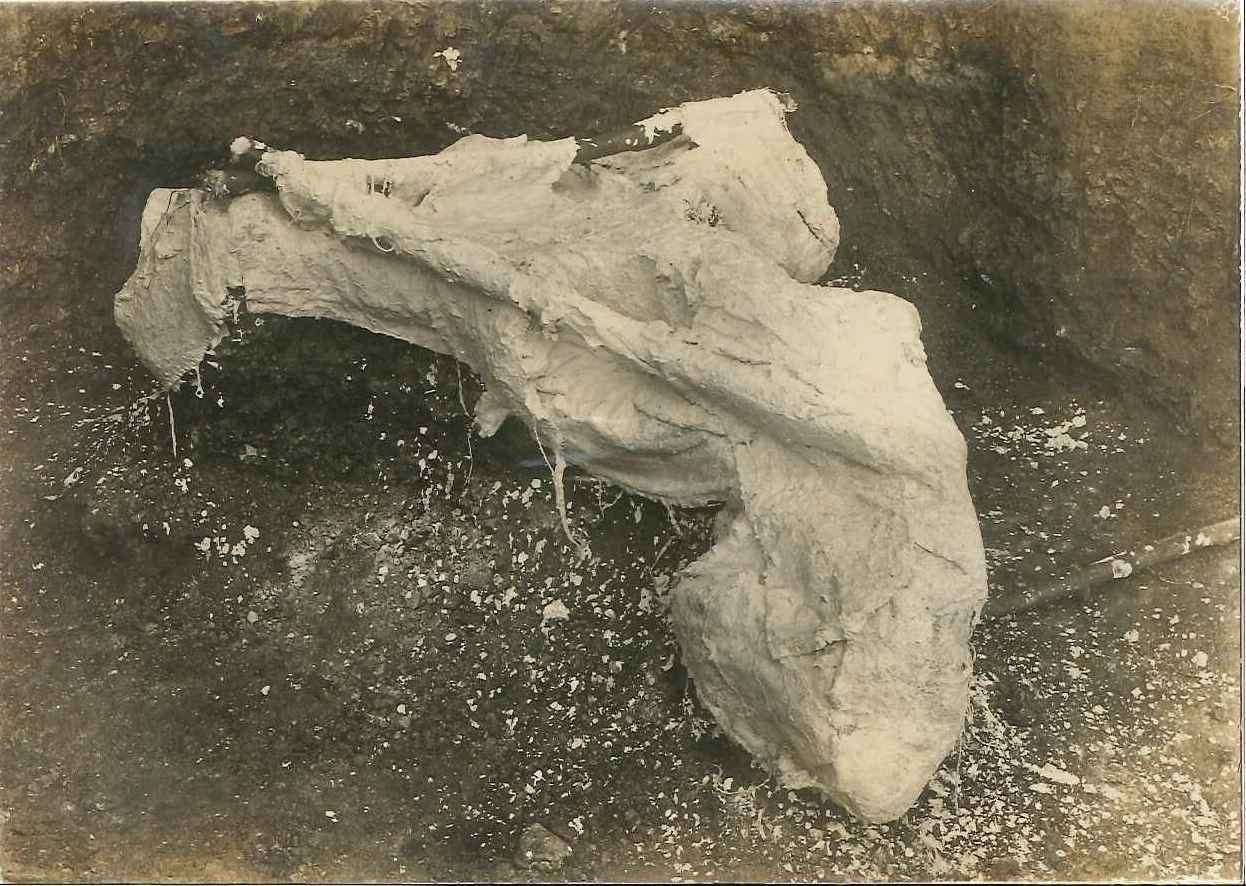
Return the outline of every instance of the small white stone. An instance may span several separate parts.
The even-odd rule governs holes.
[[[544,607],[542,617],[542,624],[558,620],[568,620],[570,616],[570,612],[567,606],[560,600],[555,600]]]

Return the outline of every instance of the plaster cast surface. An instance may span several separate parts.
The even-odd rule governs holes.
[[[814,286],[833,258],[840,230],[817,168],[785,128],[786,104],[768,90],[670,108],[641,125],[646,133],[681,125],[679,136],[649,148],[576,164],[577,142],[466,137],[437,155],[392,160],[311,162],[290,151],[268,151],[256,167],[278,190],[218,200],[199,190],[156,190],[146,204],[139,266],[116,299],[117,323],[162,383],[173,387],[225,333],[233,310],[332,318],[451,355],[473,367],[487,388],[475,412],[480,434],[489,435],[511,414],[523,418],[549,453],[558,483],[568,461],[628,489],[673,505],[725,504],[719,543],[678,577],[670,607],[685,659],[702,699],[728,733],[793,786],[814,786],[862,818],[878,822],[902,816],[959,737],[968,697],[971,631],[987,594],[982,543],[965,479],[965,446],[926,370],[916,310],[893,295]]]

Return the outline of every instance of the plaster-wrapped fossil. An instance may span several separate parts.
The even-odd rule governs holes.
[[[887,821],[906,812],[959,735],[968,695],[971,631],[987,593],[983,549],[965,478],[965,446],[927,372],[916,310],[892,295],[815,286],[838,246],[838,225],[818,169],[786,130],[784,102],[762,90],[678,107],[637,125],[627,151],[597,157],[572,138],[549,142],[468,136],[437,155],[393,160],[310,162],[293,152],[263,151],[255,170],[277,190],[223,199],[204,190],[156,190],[146,206],[138,267],[116,299],[116,319],[129,340],[164,385],[174,386],[224,334],[231,306],[240,295],[251,312],[334,318],[453,356],[475,368],[486,388],[475,415],[481,435],[491,434],[508,414],[522,417],[562,468],[567,452],[583,470],[674,506],[726,502],[718,544],[678,577],[672,599],[673,622],[698,693],[725,730],[793,786],[815,786],[862,818]]]

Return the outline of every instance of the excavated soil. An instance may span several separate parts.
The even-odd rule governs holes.
[[[992,594],[1008,597],[1070,569],[1239,512],[1237,451],[1215,441],[1234,436],[1236,313],[1225,314],[1235,216],[1217,202],[1230,183],[1218,141],[1237,126],[1218,102],[1155,151],[1181,159],[1168,181],[1125,161],[1144,149],[1109,132],[1126,98],[1104,86],[1088,112],[1102,149],[1056,137],[1073,96],[1008,77],[1051,21],[1002,4],[954,7],[937,15],[860,5],[802,20],[793,7],[725,8],[525,5],[3,9],[11,82],[3,96],[0,222],[5,294],[0,325],[0,867],[5,880],[643,879],[726,880],[1241,878],[1239,546],[1204,551],[1022,617],[978,628],[975,700],[961,745],[907,816],[889,826],[861,826],[808,793],[781,790],[715,729],[682,668],[664,611],[670,575],[709,546],[713,513],[669,511],[576,475],[571,481],[571,519],[590,536],[593,558],[579,562],[564,543],[541,453],[511,428],[495,441],[468,440],[466,416],[480,388],[455,362],[336,324],[249,317],[202,371],[202,383],[160,398],[109,322],[110,296],[133,264],[138,210],[149,186],[187,183],[230,137],[245,131],[321,156],[415,153],[445,146],[460,127],[497,134],[602,131],[676,101],[765,83],[803,93],[792,127],[827,176],[846,239],[828,281],[895,292],[919,306],[932,375],[969,444],[969,480],[987,545]],[[1080,230],[1102,250],[1121,237],[1155,260],[1130,212],[1176,199],[1176,182],[1195,188],[1180,246],[1193,281],[1122,302],[1112,276],[1131,263],[1116,252],[1070,314],[1046,232]],[[1182,18],[1147,6],[1130,33],[1149,35],[1151,98],[1239,86],[1174,78],[1182,44],[1219,52],[1222,18],[1214,6]],[[1125,210],[1113,222],[1080,204],[1054,214],[1011,186],[1047,187],[1033,169],[1071,168],[1104,150]],[[538,822],[572,846],[565,866],[543,871],[515,862],[520,833]],[[941,55],[956,45],[963,78],[915,77],[883,62]],[[1066,59],[1080,59],[1076,35],[1097,32],[1089,14],[1061,20]],[[1147,97],[1135,125],[1151,136],[1170,123]],[[1128,339],[1134,365],[1103,357],[1102,347]],[[1052,173],[1053,193],[1101,195]],[[463,52],[458,72],[432,53],[449,45]],[[810,79],[819,51],[838,78]],[[997,215],[959,236],[987,203]],[[1036,213],[1035,250],[1021,248]],[[1163,297],[1186,319],[1168,323]],[[973,130],[970,109],[994,116]],[[1016,120],[1030,108],[1033,139]]]

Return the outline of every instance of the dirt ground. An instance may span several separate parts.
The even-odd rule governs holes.
[[[1023,617],[981,625],[976,636],[976,690],[963,740],[910,813],[891,825],[863,826],[812,795],[779,788],[712,725],[683,669],[663,610],[671,574],[708,547],[712,513],[671,511],[576,476],[570,516],[591,538],[593,558],[577,563],[559,531],[547,472],[519,434],[495,443],[469,442],[464,411],[479,393],[472,377],[451,361],[350,329],[252,316],[203,370],[202,386],[145,402],[153,384],[117,338],[9,324],[0,376],[0,861],[4,880],[487,880],[1240,879],[1240,554],[1237,545],[1200,553]],[[1084,368],[999,348],[963,320],[973,294],[898,255],[864,269],[846,248],[832,270],[839,282],[893,291],[921,305],[932,374],[970,445],[969,481],[981,518],[994,594],[1008,597],[1070,568],[1238,513],[1238,462]],[[518,837],[537,822],[573,847],[565,866],[543,871],[515,861]]]

